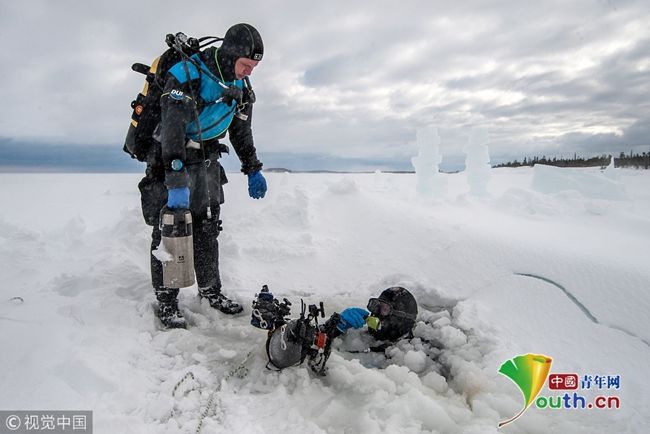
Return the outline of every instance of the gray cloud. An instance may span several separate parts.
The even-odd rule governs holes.
[[[443,151],[451,155],[460,154],[473,125],[489,128],[492,155],[518,156],[535,153],[612,152],[649,144],[650,95],[650,5],[643,1],[543,1],[534,3],[513,1],[415,2],[368,1],[360,2],[253,1],[219,5],[209,0],[190,3],[117,0],[113,2],[28,0],[0,3],[0,55],[4,105],[0,105],[0,135],[17,139],[89,144],[122,143],[130,114],[129,103],[142,86],[142,77],[129,70],[134,61],[148,62],[164,49],[164,34],[181,30],[194,35],[222,34],[231,23],[246,21],[258,27],[265,40],[266,56],[252,77],[259,101],[255,109],[254,131],[259,149],[268,152],[329,155],[335,158],[395,159],[404,162],[415,152],[415,131],[429,123],[440,126]]]

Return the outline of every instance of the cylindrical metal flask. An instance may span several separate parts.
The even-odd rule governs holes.
[[[192,217],[191,212],[187,209],[171,209],[164,207],[161,212],[162,249],[169,254],[162,263],[163,265],[163,283],[166,288],[182,288],[192,286],[195,282],[193,250]]]

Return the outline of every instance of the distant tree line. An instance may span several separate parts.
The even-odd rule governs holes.
[[[503,167],[511,167],[532,166],[536,164],[541,164],[559,167],[600,167],[604,168],[610,164],[612,156],[604,154],[600,156],[588,158],[579,157],[574,153],[573,158],[546,158],[546,156],[529,158],[525,156],[522,162],[516,160],[492,166],[496,168]],[[621,152],[618,158],[614,158],[614,163],[615,167],[621,167],[643,169],[650,169],[650,152],[644,152],[635,154],[631,151],[629,155]]]
[[[631,151],[629,155],[625,155],[622,151],[618,158],[614,158],[614,163],[615,167],[631,167],[639,169],[650,169],[650,152],[643,152],[640,154],[633,154]]]

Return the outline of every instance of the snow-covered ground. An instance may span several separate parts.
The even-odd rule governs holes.
[[[269,194],[258,202],[247,197],[244,175],[231,173],[222,214],[225,231],[220,235],[222,279],[226,290],[246,305],[245,315],[229,318],[199,302],[192,287],[181,291],[181,307],[190,325],[188,330],[162,330],[154,314],[154,298],[149,281],[149,229],[140,217],[138,175],[0,174],[0,409],[93,409],[96,433],[161,433],[194,432],[203,418],[202,432],[277,433],[488,433],[492,432],[529,433],[645,433],[650,425],[650,401],[645,378],[650,359],[650,171],[610,171],[606,175],[595,169],[536,168],[493,169],[488,198],[469,196],[465,173],[444,175],[446,195],[434,199],[416,195],[414,174],[267,174]],[[345,352],[359,337],[353,332],[332,354],[327,378],[314,378],[305,366],[274,372],[265,369],[264,332],[250,326],[250,303],[262,284],[268,284],[274,294],[298,303],[324,301],[327,313],[366,304],[368,298],[395,284],[409,288],[419,301],[420,315],[413,342],[402,342],[388,351],[390,358]],[[506,359],[531,352],[553,357],[551,372],[621,376],[621,389],[602,392],[621,396],[620,410],[528,409],[522,417],[498,431],[497,423],[516,414],[523,407],[520,390],[497,370]],[[554,395],[546,387],[540,395]]]

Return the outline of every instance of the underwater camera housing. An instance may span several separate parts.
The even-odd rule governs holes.
[[[326,371],[325,366],[330,354],[332,339],[337,336],[336,326],[340,317],[335,313],[323,324],[319,324],[318,318],[326,318],[323,301],[317,305],[313,304],[308,306],[301,299],[301,313],[299,318],[288,320],[284,317],[289,316],[291,303],[285,298],[281,304],[269,291],[268,286],[264,285],[261,291],[253,302],[253,310],[251,324],[258,328],[269,330],[266,345],[268,360],[267,369],[281,370],[288,367],[299,365],[307,358],[310,369],[318,375],[325,375]]]

